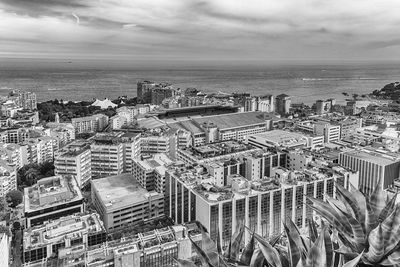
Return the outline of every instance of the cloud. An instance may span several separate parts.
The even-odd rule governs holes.
[[[21,54],[84,55],[91,57],[121,55],[134,58],[139,57],[157,58],[166,53],[171,57],[194,59],[211,58],[263,58],[280,59],[304,57],[322,58],[327,57],[372,57],[377,56],[400,57],[400,52],[394,53],[393,49],[385,53],[385,49],[398,45],[398,40],[393,40],[392,36],[400,26],[400,19],[397,13],[400,7],[400,2],[396,0],[381,1],[377,0],[338,0],[334,1],[318,0],[251,0],[243,1],[221,0],[194,0],[190,1],[170,0],[88,0],[84,1],[72,0],[2,0],[0,4],[0,55]],[[384,50],[375,55],[371,50]]]

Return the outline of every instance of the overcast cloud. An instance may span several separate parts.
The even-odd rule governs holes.
[[[180,59],[277,59],[400,59],[400,40],[397,35],[400,28],[400,0],[226,0],[83,0],[0,0],[0,56],[12,57],[89,58]]]

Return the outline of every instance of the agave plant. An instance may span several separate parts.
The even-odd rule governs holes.
[[[390,198],[382,188],[380,180],[371,194],[367,196],[352,186],[350,191],[338,184],[336,185],[337,199],[327,197],[326,202],[312,198],[308,198],[312,203],[311,207],[323,217],[330,225],[336,234],[338,242],[340,246],[336,252],[342,254],[345,260],[361,261],[359,266],[400,266],[400,206],[395,204],[397,194]]]
[[[274,236],[269,240],[267,240],[256,233],[248,229],[252,234],[250,241],[240,254],[240,246],[244,233],[244,226],[240,224],[231,239],[225,251],[222,252],[219,242],[219,234],[217,240],[217,244],[214,243],[204,228],[200,227],[202,234],[202,240],[201,249],[193,240],[192,243],[201,261],[203,267],[231,267],[235,266],[248,267],[307,267],[311,266],[320,267],[334,267],[341,266],[339,261],[334,257],[333,246],[327,227],[324,227],[318,235],[315,224],[312,220],[312,227],[310,227],[310,234],[311,238],[300,235],[299,228],[290,220],[284,225],[288,246],[282,246],[277,243],[281,238],[282,234]],[[195,267],[194,263],[187,261],[175,259],[179,267]],[[346,267],[352,267],[356,266],[357,262],[344,265]]]

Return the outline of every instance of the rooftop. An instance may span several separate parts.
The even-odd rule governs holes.
[[[250,125],[261,124],[265,123],[264,114],[266,113],[260,112],[243,112],[239,113],[235,113],[219,115],[210,116],[199,118],[192,119],[199,125],[213,125],[221,129],[229,129],[247,126]]]
[[[366,161],[376,163],[382,165],[389,165],[400,161],[400,157],[398,153],[392,153],[382,149],[375,149],[371,147],[367,147],[360,149],[356,149],[349,151],[344,152],[343,154],[348,155],[362,159]]]
[[[90,145],[88,142],[79,140],[77,140],[69,144],[63,148],[59,151],[59,156],[68,157],[74,157],[79,155],[88,150],[90,150]]]
[[[24,202],[25,212],[31,212],[37,210],[43,209],[49,207],[60,205],[60,204],[75,201],[83,198],[80,190],[75,179],[71,176],[63,176],[59,175],[40,179],[35,185],[24,189]]]
[[[250,141],[253,137],[266,139],[266,142],[276,146],[287,147],[291,147],[301,145],[306,145],[307,143],[307,138],[302,134],[294,132],[290,132],[281,130],[271,130],[273,131],[269,131],[249,136],[248,138]]]
[[[179,151],[187,155],[195,158],[199,160],[209,158],[221,156],[240,152],[249,151],[255,149],[251,146],[234,140],[227,141],[223,141],[209,144],[201,146],[195,147],[184,148]]]
[[[24,231],[23,238],[23,243],[24,249],[31,249],[48,245],[49,244],[55,244],[66,239],[75,239],[83,236],[83,234],[97,232],[105,231],[103,223],[96,212],[92,214],[79,214],[67,216],[40,226],[32,227]]]
[[[146,202],[153,196],[157,196],[160,194],[153,192],[150,193],[139,184],[132,174],[126,173],[118,175],[106,177],[104,178],[92,180],[92,190],[96,191],[106,209],[110,211],[123,208],[124,207],[131,206],[132,204]]]

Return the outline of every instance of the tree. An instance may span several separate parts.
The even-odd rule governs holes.
[[[22,203],[23,197],[23,195],[21,191],[17,190],[10,190],[6,195],[6,200],[10,207],[14,208],[21,203]]]
[[[5,200],[5,198],[1,197],[0,200],[0,212],[1,212],[5,211],[8,205],[7,204]]]
[[[39,175],[37,169],[31,168],[27,170],[25,174],[25,184],[29,186],[33,185],[36,182]]]

